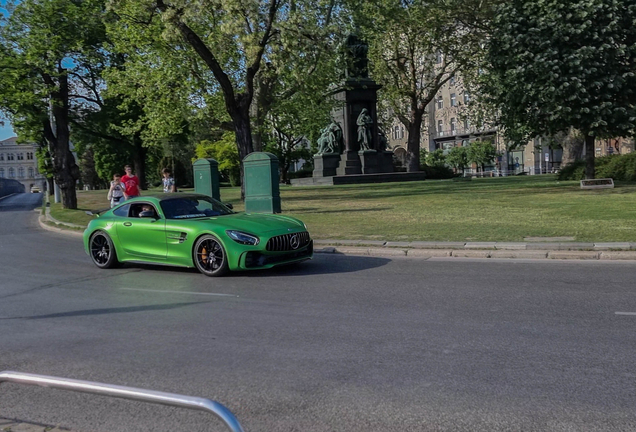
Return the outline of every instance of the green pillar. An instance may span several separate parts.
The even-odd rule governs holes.
[[[209,196],[220,201],[219,183],[220,184],[218,168],[218,162],[213,159],[198,159],[193,164],[194,181],[195,191],[197,193]]]
[[[281,206],[279,186],[279,162],[275,155],[265,152],[253,152],[244,158],[243,162],[244,170],[245,200],[245,211],[248,213],[281,213]]]

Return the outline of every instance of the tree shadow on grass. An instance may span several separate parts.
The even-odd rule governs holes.
[[[311,214],[334,213],[361,212],[369,212],[376,211],[393,210],[395,207],[368,207],[370,208],[348,209],[322,210],[318,208],[306,208],[290,209],[286,211],[293,213],[307,213]]]

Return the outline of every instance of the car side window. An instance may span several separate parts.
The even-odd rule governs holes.
[[[158,214],[154,206],[148,203],[142,203],[132,203],[131,208],[129,213],[129,217],[137,218],[142,217],[149,217],[150,214],[155,218],[159,218]]]
[[[126,204],[121,206],[120,206],[113,211],[113,214],[117,216],[124,217],[128,217],[130,206],[130,204]]]

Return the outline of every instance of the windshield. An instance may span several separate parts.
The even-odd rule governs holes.
[[[166,219],[185,219],[203,217],[208,217],[225,215],[233,213],[232,211],[220,202],[208,197],[180,197],[161,201],[161,206]]]

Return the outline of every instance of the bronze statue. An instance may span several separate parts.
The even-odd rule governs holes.
[[[357,119],[358,131],[358,142],[360,145],[360,150],[369,150],[372,143],[372,129],[373,121],[366,108],[364,108]]]
[[[346,67],[345,72],[347,78],[368,78],[368,59],[367,55],[368,51],[368,44],[354,34],[349,34],[344,45],[344,54]]]
[[[321,136],[317,139],[318,151],[317,155],[340,153],[343,134],[339,124],[333,121],[321,131]]]

